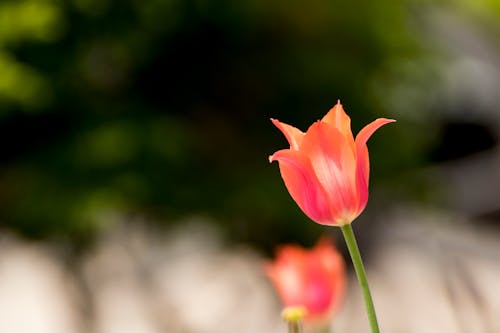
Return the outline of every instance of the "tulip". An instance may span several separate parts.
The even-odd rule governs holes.
[[[350,119],[339,102],[320,120],[312,124],[305,133],[290,125],[271,119],[274,125],[284,134],[290,145],[289,149],[280,150],[269,157],[269,162],[278,161],[282,178],[291,196],[305,214],[311,219],[319,224],[341,226],[351,223],[365,208],[368,198],[369,168],[369,158],[366,142],[375,131],[382,126],[395,120],[381,118],[377,119],[363,128],[354,139],[350,126]]]
[[[346,278],[345,267],[343,258],[329,241],[322,238],[315,247],[309,250],[296,245],[284,245],[277,252],[277,257],[274,262],[268,263],[265,267],[265,272],[273,283],[286,309],[305,309],[304,322],[318,326],[326,326],[341,304],[345,292]]]

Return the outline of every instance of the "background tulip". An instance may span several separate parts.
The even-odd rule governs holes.
[[[265,270],[278,292],[285,307],[302,307],[306,308],[305,323],[323,326],[327,324],[340,305],[344,295],[346,282],[344,261],[342,257],[328,240],[322,238],[315,247],[309,250],[296,245],[285,245],[278,250],[276,260],[266,265]]]

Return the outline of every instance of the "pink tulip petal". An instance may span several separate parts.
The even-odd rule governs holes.
[[[310,251],[307,269],[308,275],[307,273],[308,288],[307,293],[305,296],[308,301],[308,307],[314,313],[330,313],[329,309],[332,302],[333,288],[331,271],[328,269],[331,264],[330,262],[325,265],[324,257],[329,257],[328,259],[332,258],[328,255],[327,251],[334,251],[331,244],[327,246],[326,244],[318,244]]]
[[[356,168],[356,183],[359,200],[358,212],[361,212],[365,207],[367,203],[368,197],[369,173],[370,169],[369,164],[369,155],[366,143],[374,132],[384,125],[395,121],[395,120],[383,118],[379,118],[367,125],[357,134],[355,142],[356,146],[357,163]]]
[[[338,309],[343,298],[346,285],[346,281],[344,277],[345,271],[345,266],[343,258],[335,249],[332,243],[326,238],[321,238],[313,250],[317,254],[318,258],[317,261],[322,265],[324,269],[332,279],[338,282],[333,285],[332,292],[332,300],[330,306],[332,311]]]
[[[275,119],[271,119],[272,122],[285,136],[290,145],[291,149],[296,150],[298,150],[303,138],[304,134],[303,132],[296,128],[292,126],[285,123],[279,122],[279,121]]]
[[[268,263],[265,267],[265,271],[267,275],[275,285],[278,292],[285,306],[304,306],[303,301],[303,287],[306,283],[306,269],[305,264],[307,260],[308,253],[301,247],[294,245],[287,245],[279,248],[276,260],[274,263]]]
[[[349,116],[345,112],[339,99],[337,103],[323,118],[321,122],[325,122],[333,126],[339,130],[347,140],[347,141],[354,152],[354,140],[353,135],[351,129],[351,121]]]
[[[285,149],[277,152],[269,158],[270,162],[278,160],[282,177],[289,192],[292,197],[306,215],[314,221],[318,223],[324,224],[331,221],[329,206],[326,200],[327,196],[322,187],[316,178],[313,170],[308,159],[303,155],[296,151]]]
[[[356,166],[354,154],[347,143],[347,139],[336,128],[325,122],[320,121],[313,124],[308,130],[305,136],[300,149],[300,153],[308,157],[312,166],[314,172],[319,182],[322,186],[328,197],[333,219],[330,224],[346,223],[350,223],[352,212],[356,211],[357,206],[357,199],[355,183],[355,168]]]

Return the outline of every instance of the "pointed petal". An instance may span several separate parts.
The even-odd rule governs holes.
[[[279,121],[275,119],[271,119],[272,122],[285,136],[290,145],[291,149],[296,150],[298,150],[303,138],[304,134],[303,132],[296,128],[292,126],[285,123],[279,122]]]
[[[395,120],[383,118],[379,118],[367,125],[357,134],[355,142],[356,146],[356,184],[359,200],[359,205],[358,209],[359,213],[365,208],[368,198],[369,170],[370,170],[369,161],[369,155],[366,143],[373,133],[382,126],[388,123],[395,122]]]
[[[357,146],[366,144],[366,143],[373,133],[377,130],[382,126],[388,123],[395,122],[397,121],[393,119],[381,118],[379,118],[367,125],[358,133],[356,137],[356,141],[355,141]]]
[[[354,154],[347,143],[347,140],[336,128],[325,122],[320,121],[313,124],[307,132],[302,143],[300,152],[309,157],[309,159],[315,174],[319,182],[328,196],[332,215],[336,220],[331,222],[338,222],[348,217],[357,208],[357,196],[355,190],[355,176],[356,166]]]
[[[369,156],[367,148],[365,144],[357,153],[358,154],[357,158],[356,177],[356,185],[358,197],[358,210],[359,215],[363,211],[366,206],[368,199],[369,172],[370,168],[369,163]]]
[[[331,217],[326,195],[322,187],[316,177],[308,159],[298,152],[288,149],[277,151],[268,159],[271,161],[279,161],[281,175],[290,194],[294,200],[306,215],[314,221],[318,223],[324,224],[331,221]]]
[[[327,123],[333,126],[343,134],[346,138],[353,151],[354,151],[354,140],[353,135],[351,129],[351,121],[349,116],[345,112],[339,99],[337,103],[323,118],[322,121]]]

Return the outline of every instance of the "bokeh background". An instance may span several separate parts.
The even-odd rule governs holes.
[[[277,243],[290,242],[311,246],[321,234],[340,235],[308,221],[290,198],[280,178],[277,165],[268,163],[267,156],[287,145],[281,133],[268,120],[272,117],[306,130],[311,122],[320,118],[340,99],[351,117],[354,132],[377,117],[398,119],[375,134],[369,142],[372,168],[370,202],[355,226],[368,260],[375,264],[384,252],[379,245],[391,243],[388,230],[411,224],[394,233],[428,250],[429,235],[444,235],[461,230],[450,244],[470,244],[467,250],[478,254],[470,263],[489,257],[484,269],[496,268],[495,244],[500,210],[500,167],[498,149],[500,126],[500,3],[495,0],[420,1],[412,0],[349,1],[177,0],[7,0],[0,1],[0,211],[2,256],[0,270],[14,284],[3,291],[18,299],[22,289],[35,308],[71,310],[72,323],[60,332],[212,332],[205,306],[193,311],[192,303],[200,302],[200,290],[191,295],[185,276],[201,275],[198,260],[206,265],[206,276],[222,276],[237,284],[239,276],[254,276],[248,284],[263,292],[253,311],[268,309],[262,323],[280,308],[269,285],[259,276],[260,262],[271,255]],[[113,284],[145,270],[165,288],[166,309],[130,310],[131,314],[155,312],[154,319],[143,320],[143,326],[108,324],[121,321],[105,310],[127,302],[99,301],[101,278]],[[35,286],[48,290],[43,281],[68,280],[70,291],[60,291],[62,300],[72,293],[70,305],[39,306],[53,296],[29,292],[13,272],[36,278]],[[25,312],[0,319],[13,332],[58,332],[54,325],[64,316],[55,310],[54,323],[19,327]],[[230,305],[209,317],[242,323]],[[238,293],[217,288],[207,299]],[[482,232],[492,238],[493,250],[483,248]],[[152,281],[133,278],[139,291]],[[248,331],[255,331],[255,322],[246,311]],[[492,325],[464,332],[491,332]],[[224,264],[230,252],[235,267]],[[116,295],[135,289],[126,284]],[[213,262],[199,255],[213,252]],[[278,319],[272,328],[283,331]],[[426,328],[415,326],[415,332],[426,332]],[[159,319],[158,331],[150,327]]]

